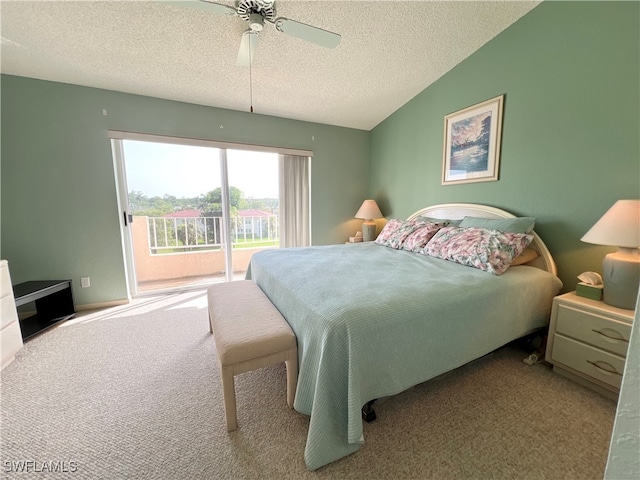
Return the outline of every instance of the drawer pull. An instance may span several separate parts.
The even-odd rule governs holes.
[[[600,334],[600,335],[612,340],[615,340],[624,342],[629,343],[629,340],[625,339],[624,337],[614,330],[609,329],[605,329],[616,334],[616,336],[614,336],[610,334],[605,333],[605,331],[600,330],[592,329],[593,332]]]
[[[606,373],[611,374],[622,376],[622,374],[616,371],[616,370],[613,366],[606,362],[602,361],[598,361],[594,362],[589,360],[586,361],[591,364],[600,370]],[[609,368],[606,368],[600,365],[604,365]]]

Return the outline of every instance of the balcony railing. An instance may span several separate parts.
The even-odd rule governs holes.
[[[223,240],[222,217],[148,217],[148,232],[149,248],[152,254],[176,253],[203,250],[212,250],[221,249]],[[279,218],[276,214],[267,216],[235,216],[230,219],[231,236],[233,248],[276,245],[279,241]]]

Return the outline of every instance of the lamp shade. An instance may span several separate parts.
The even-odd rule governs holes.
[[[615,246],[627,248],[636,248],[640,247],[640,200],[618,200],[580,240],[589,243],[603,245]]]
[[[369,199],[364,201],[355,215],[355,218],[366,219],[373,219],[382,218],[383,216],[375,200]]]

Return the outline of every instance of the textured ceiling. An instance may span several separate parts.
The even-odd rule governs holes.
[[[537,5],[538,1],[471,2],[467,1],[320,1],[276,0],[277,17],[285,17],[342,34],[342,42],[334,49],[327,49],[277,31],[268,22],[260,36],[251,71],[251,91],[249,68],[235,66],[241,36],[247,25],[242,19],[153,1],[58,1],[1,0],[0,5],[1,34],[2,38],[0,65],[2,73],[93,87],[248,112],[252,101],[256,113],[367,130],[371,129],[460,62]],[[233,7],[233,0],[218,0]]]

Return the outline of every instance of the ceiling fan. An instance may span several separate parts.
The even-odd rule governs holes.
[[[250,66],[257,44],[259,33],[263,30],[265,21],[273,24],[278,31],[327,48],[334,48],[341,42],[341,35],[323,29],[282,17],[276,17],[275,0],[237,0],[235,8],[207,0],[196,0],[194,1],[161,1],[164,3],[184,7],[199,9],[228,16],[237,16],[247,22],[249,27],[243,34],[241,41],[236,63],[239,66]]]

